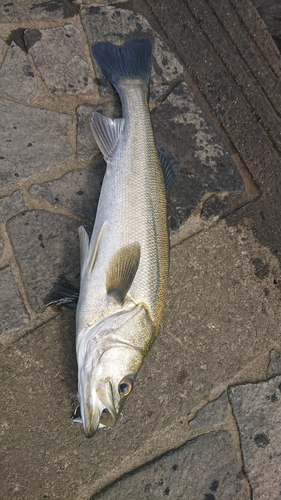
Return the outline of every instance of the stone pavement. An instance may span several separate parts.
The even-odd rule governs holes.
[[[281,200],[280,196],[281,156],[281,66],[279,53],[255,7],[247,0],[134,0],[126,2],[79,0],[0,0],[0,209],[1,451],[1,498],[20,500],[160,499],[215,500],[281,500]],[[168,148],[181,163],[181,172],[169,196],[169,222],[171,233],[171,267],[167,305],[162,331],[142,368],[133,393],[125,405],[123,418],[114,429],[101,429],[92,440],[86,439],[80,426],[69,419],[76,404],[75,312],[54,307],[44,308],[43,299],[59,276],[65,275],[75,283],[79,280],[78,226],[82,224],[91,231],[105,166],[89,128],[89,118],[95,109],[113,118],[121,115],[119,100],[91,58],[90,44],[104,40],[119,44],[136,37],[150,37],[154,46],[150,102],[157,143]]]

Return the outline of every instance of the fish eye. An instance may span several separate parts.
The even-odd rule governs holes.
[[[120,395],[125,396],[129,395],[131,392],[133,388],[133,382],[132,380],[128,378],[124,378],[119,384],[118,389]]]

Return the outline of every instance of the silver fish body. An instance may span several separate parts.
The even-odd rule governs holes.
[[[81,273],[76,325],[76,345],[78,368],[78,395],[80,402],[82,420],[86,436],[91,437],[100,424],[114,426],[119,416],[126,397],[132,390],[134,379],[160,328],[163,314],[167,285],[169,261],[169,248],[167,222],[166,195],[162,170],[152,128],[148,104],[148,82],[150,69],[151,49],[149,40],[135,40],[120,48],[108,43],[96,44],[93,48],[94,55],[106,75],[116,87],[122,103],[122,119],[112,120],[95,113],[91,124],[94,135],[107,162],[107,167],[101,190],[94,228],[90,241],[83,227],[79,229],[81,256]]]

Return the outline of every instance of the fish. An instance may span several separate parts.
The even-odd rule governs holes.
[[[115,427],[127,398],[132,392],[138,371],[149,352],[161,327],[167,290],[169,265],[169,235],[167,221],[167,195],[177,175],[176,161],[163,149],[157,149],[150,115],[148,99],[152,57],[152,45],[149,39],[134,39],[121,46],[106,42],[98,42],[92,46],[93,57],[117,92],[122,105],[122,118],[112,119],[97,112],[93,114],[90,125],[96,142],[107,164],[99,199],[93,231],[90,239],[83,226],[79,227],[80,253],[80,288],[76,312],[76,351],[78,370],[78,398],[80,405],[81,420],[86,437],[93,437],[100,426]],[[68,301],[64,298],[60,303],[57,296],[52,303],[62,304]],[[68,286],[64,282],[59,287],[64,289]],[[69,307],[73,307],[73,300],[69,299]]]

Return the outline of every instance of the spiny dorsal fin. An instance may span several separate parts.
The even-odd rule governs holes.
[[[96,241],[89,259],[87,266],[88,274],[90,274],[93,270],[97,257],[102,238],[105,229],[107,224],[107,221],[105,221],[102,226],[97,237]]]
[[[139,242],[137,242],[130,244],[123,247],[114,254],[109,263],[106,278],[106,286],[107,294],[121,304],[122,304],[131,286],[136,274],[140,260],[140,253],[141,251]]]
[[[85,269],[89,247],[89,237],[84,227],[80,226],[78,230],[80,245],[80,270],[81,278],[85,273]]]
[[[94,245],[89,256],[89,238],[83,226],[79,226],[80,250],[80,258],[81,274],[81,278],[87,273],[85,272],[91,273],[94,267],[102,237],[107,223],[107,221],[105,221],[102,226],[97,237]]]
[[[123,118],[112,119],[104,116],[98,112],[94,112],[92,118],[90,122],[91,128],[95,139],[101,152],[106,160],[110,157],[122,133],[124,127],[125,121]]]
[[[164,179],[166,191],[167,193],[171,190],[172,186],[178,175],[180,170],[180,164],[168,150],[161,145],[158,149]]]

